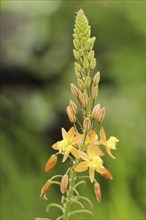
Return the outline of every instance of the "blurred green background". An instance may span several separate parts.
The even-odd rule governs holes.
[[[77,82],[74,70],[74,59],[72,53],[72,40],[75,12],[81,8],[85,10],[92,29],[92,36],[96,36],[95,49],[97,61],[97,69],[101,71],[100,94],[98,102],[107,109],[107,116],[103,124],[109,136],[114,135],[120,139],[117,152],[113,152],[117,159],[105,158],[105,163],[115,179],[108,181],[98,176],[102,191],[102,201],[99,205],[95,199],[92,183],[87,182],[86,188],[80,187],[81,193],[87,195],[94,203],[93,211],[95,214],[93,218],[85,214],[74,216],[74,219],[135,219],[139,220],[145,218],[144,185],[144,160],[145,156],[144,143],[145,85],[144,69],[145,65],[144,48],[145,28],[145,1],[66,1],[56,0],[52,1],[22,0],[2,0],[1,5],[1,80],[1,118],[2,122],[1,133],[1,219],[33,219],[37,217],[51,217],[55,219],[59,211],[52,208],[50,214],[44,212],[48,202],[59,202],[61,197],[58,186],[53,186],[48,193],[48,201],[39,199],[40,189],[48,178],[59,173],[64,174],[69,162],[63,164],[59,162],[53,170],[46,174],[44,170],[45,162],[53,152],[51,145],[61,138],[61,127],[68,129],[71,125],[66,115],[66,107],[72,96],[70,90],[70,82]]]

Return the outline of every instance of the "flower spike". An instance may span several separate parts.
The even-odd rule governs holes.
[[[92,202],[84,196],[80,195],[80,190],[81,185],[86,183],[84,179],[85,177],[91,183],[93,183],[95,196],[99,203],[101,200],[101,191],[99,183],[96,180],[96,175],[100,175],[106,179],[111,181],[112,176],[109,170],[104,165],[104,155],[107,153],[110,157],[115,158],[111,151],[116,149],[116,145],[119,140],[116,137],[112,136],[107,139],[105,131],[103,127],[99,128],[98,126],[105,120],[106,110],[98,101],[99,94],[100,72],[94,68],[96,68],[96,61],[94,47],[96,38],[91,35],[91,27],[87,18],[83,10],[81,8],[76,14],[73,38],[73,54],[75,59],[74,66],[77,80],[75,84],[71,83],[71,92],[74,99],[69,101],[66,111],[69,120],[73,125],[67,130],[63,128],[61,130],[62,134],[62,138],[52,145],[52,147],[57,153],[52,155],[48,160],[45,167],[46,173],[55,166],[60,155],[63,163],[68,159],[69,163],[65,163],[68,165],[67,170],[64,175],[59,174],[52,177],[46,182],[41,191],[41,197],[47,199],[46,194],[52,184],[59,185],[61,194],[61,205],[56,203],[52,203],[47,206],[47,212],[52,207],[59,208],[62,214],[55,219],[58,220],[64,219],[68,220],[75,214],[84,213],[92,215],[93,213],[82,204],[82,200],[85,200],[92,208]],[[72,204],[76,203],[81,209],[72,211]],[[87,172],[84,176],[80,175],[81,172]],[[102,147],[103,145],[106,151],[105,153]],[[57,178],[61,181],[56,181]]]

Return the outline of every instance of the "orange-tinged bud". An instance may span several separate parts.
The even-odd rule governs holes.
[[[79,96],[79,90],[72,82],[71,85],[71,91],[74,96],[77,97]]]
[[[106,179],[113,179],[111,174],[105,167],[103,173],[100,174]]]
[[[42,198],[47,199],[46,194],[48,190],[52,183],[51,179],[50,181],[49,179],[42,188],[41,191],[40,197],[44,197]]]
[[[71,99],[69,103],[69,104],[72,111],[75,115],[76,115],[78,111],[77,106]]]
[[[86,107],[87,107],[89,99],[87,94],[85,93],[84,93],[80,96],[80,100],[83,106]]]
[[[56,155],[52,155],[48,160],[45,167],[45,171],[47,172],[53,168],[56,164],[57,163],[57,159],[58,159]]]
[[[93,108],[92,113],[93,114],[91,114],[93,119],[97,119],[98,117],[99,111],[101,107],[101,106],[102,105],[98,104]]]
[[[85,118],[83,123],[83,127],[87,132],[89,130],[91,126],[91,122],[89,118]]]
[[[105,108],[104,107],[99,110],[97,118],[100,123],[104,120],[106,112]]]
[[[93,85],[92,90],[91,96],[93,100],[97,100],[96,99],[98,95],[98,86],[94,86]]]
[[[67,112],[68,117],[71,123],[72,121],[72,123],[76,122],[76,116],[75,115],[69,105],[66,110]]]
[[[101,200],[101,194],[100,185],[96,182],[94,185],[94,190],[96,197],[97,201],[100,202]]]
[[[82,97],[83,93],[80,91],[79,90],[79,95],[78,100],[81,105],[82,103]]]
[[[66,174],[62,177],[61,181],[60,188],[62,194],[63,194],[67,191],[68,183],[68,175]]]

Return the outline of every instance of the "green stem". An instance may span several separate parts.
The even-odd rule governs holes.
[[[76,166],[78,163],[78,159],[76,159],[73,164],[72,168],[73,172],[69,180],[70,181],[69,188],[66,195],[66,202],[64,204],[63,216],[63,220],[67,220],[69,219],[70,207],[72,202],[73,196],[73,195],[75,188],[77,176],[77,174],[74,170]],[[83,149],[84,147],[87,134],[87,132],[85,132],[84,138],[82,146]]]
[[[70,176],[70,181],[69,188],[67,192],[66,198],[66,202],[64,204],[64,211],[63,220],[68,220],[69,218],[70,207],[72,202],[73,197],[74,187],[76,182],[77,174],[75,171],[73,171],[71,178]],[[75,167],[77,165],[78,161],[77,159],[76,159],[73,165],[72,169],[74,170]]]

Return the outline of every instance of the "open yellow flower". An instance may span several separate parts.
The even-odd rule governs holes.
[[[101,152],[98,147],[91,145],[87,147],[87,153],[80,151],[80,157],[85,161],[81,161],[75,168],[76,173],[77,172],[81,172],[86,171],[89,167],[89,176],[92,183],[94,180],[95,171],[97,172],[103,176],[108,179],[111,179],[112,177],[110,173],[103,165],[103,161],[101,158],[101,156],[103,156],[102,150]]]
[[[117,149],[116,146],[117,142],[119,142],[119,141],[116,137],[112,136],[107,140],[106,141],[106,136],[104,128],[102,127],[100,130],[100,134],[101,140],[100,138],[100,143],[105,146],[106,150],[106,151],[110,157],[112,157],[114,160],[115,158],[111,152],[111,150],[113,150]]]
[[[81,141],[83,137],[82,135],[77,133],[74,128],[75,127],[71,127],[69,131],[67,132],[63,127],[62,130],[62,134],[63,140],[57,142],[51,147],[56,150],[57,150],[64,155],[62,161],[64,162],[68,157],[70,153],[74,156],[79,159],[79,153],[77,149],[76,148],[77,145],[80,144]]]

